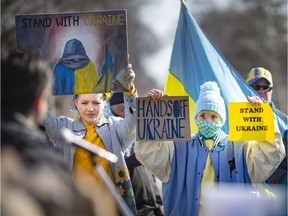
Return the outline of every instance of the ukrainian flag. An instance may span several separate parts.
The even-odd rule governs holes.
[[[113,59],[112,54],[108,46],[105,46],[105,59],[103,63],[101,71],[102,73],[102,75],[97,84],[94,88],[94,92],[111,92],[112,88],[113,69]]]
[[[193,120],[193,116],[196,102],[198,98],[200,90],[200,85],[207,81],[213,81],[217,82],[221,90],[221,94],[226,103],[226,110],[228,110],[228,102],[243,102],[247,101],[246,96],[258,95],[245,81],[237,72],[204,34],[182,1],[181,2],[181,9],[174,41],[171,59],[165,85],[164,92],[169,94],[171,96],[189,96],[190,114],[191,132],[194,133],[197,129]],[[274,115],[277,118],[282,136],[284,134],[284,130],[288,128],[287,122],[281,119],[275,112]],[[228,120],[222,129],[228,134]],[[228,118],[228,111],[227,113],[227,120]]]

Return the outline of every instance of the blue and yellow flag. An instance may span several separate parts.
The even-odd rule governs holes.
[[[111,92],[112,87],[113,69],[113,59],[112,54],[108,46],[105,46],[105,61],[103,62],[102,69],[101,68],[102,75],[97,84],[94,88],[94,92]]]
[[[174,41],[169,70],[167,76],[164,92],[169,94],[171,96],[189,96],[190,114],[191,132],[195,133],[197,129],[193,119],[195,105],[199,95],[201,85],[207,81],[213,81],[217,82],[221,90],[221,94],[225,101],[226,110],[228,110],[228,102],[247,102],[246,96],[258,95],[245,81],[230,64],[211,42],[202,31],[182,1],[181,2],[181,9]],[[277,118],[282,136],[284,134],[284,130],[288,128],[287,123],[276,114],[273,115]],[[228,120],[222,129],[228,134]],[[227,120],[228,118],[228,111],[227,113]]]

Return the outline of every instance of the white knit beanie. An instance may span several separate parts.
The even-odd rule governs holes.
[[[221,117],[223,126],[226,120],[226,113],[224,100],[220,94],[220,89],[217,84],[216,82],[209,81],[204,83],[204,84],[200,86],[200,95],[196,103],[196,107],[194,111],[194,118],[195,120],[197,116],[200,111],[204,110],[213,111],[217,113],[220,117]]]

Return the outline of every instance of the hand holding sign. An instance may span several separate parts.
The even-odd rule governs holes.
[[[247,96],[247,99],[250,104],[254,106],[260,105],[262,102],[262,100],[257,96],[253,96],[251,97]]]
[[[135,77],[135,73],[132,69],[132,64],[129,63],[126,67],[125,69],[121,70],[117,76],[115,81],[113,81],[113,89],[111,89],[115,92],[122,92],[122,89],[125,89],[130,91],[133,89]]]
[[[156,99],[158,100],[163,98],[164,96],[168,96],[168,94],[167,94],[162,91],[158,89],[153,89],[148,92],[148,97],[150,97],[155,100]]]

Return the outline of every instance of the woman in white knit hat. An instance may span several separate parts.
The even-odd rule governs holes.
[[[260,183],[269,177],[285,156],[285,152],[280,133],[276,123],[275,126],[275,140],[271,141],[229,142],[227,136],[221,129],[226,120],[226,113],[224,101],[220,94],[220,90],[216,82],[206,82],[200,88],[200,95],[197,101],[194,116],[194,120],[198,129],[198,133],[193,134],[190,141],[170,141],[136,142],[136,156],[139,161],[156,175],[163,183],[164,215],[204,215],[205,205],[203,201],[203,190],[216,183],[220,184],[224,182],[239,183],[244,187],[244,183]],[[168,94],[164,94],[161,90],[153,89],[147,94],[154,99],[160,99]],[[247,97],[248,101],[253,105],[258,105],[261,100],[257,97]]]

